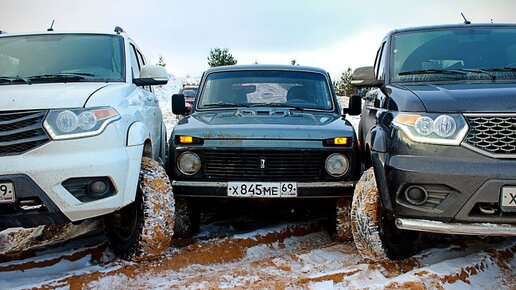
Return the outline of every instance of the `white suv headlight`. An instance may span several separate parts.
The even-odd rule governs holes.
[[[416,114],[412,113],[398,113],[393,122],[393,126],[403,131],[412,141],[426,143],[448,145],[459,145],[467,134],[469,127],[464,117],[459,114],[432,114],[420,113]]]
[[[53,140],[58,140],[95,136],[101,133],[109,123],[119,119],[120,117],[117,111],[110,107],[96,107],[98,108],[81,109],[51,110],[44,121],[44,127]]]

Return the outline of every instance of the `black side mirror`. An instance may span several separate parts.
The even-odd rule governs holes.
[[[346,114],[353,115],[360,115],[362,108],[362,97],[358,95],[352,95],[349,99],[348,108],[344,108],[343,110],[343,114],[346,115]]]
[[[172,95],[172,110],[173,114],[178,115],[184,115],[186,112],[185,100],[185,96],[182,94],[176,94]]]

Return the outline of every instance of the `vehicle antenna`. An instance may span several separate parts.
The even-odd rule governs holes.
[[[53,20],[51,24],[50,28],[47,29],[47,31],[54,31],[53,28],[53,27],[55,20]]]
[[[464,24],[469,25],[467,24],[471,24],[471,22],[467,20],[463,13],[461,13],[462,16],[464,20]]]

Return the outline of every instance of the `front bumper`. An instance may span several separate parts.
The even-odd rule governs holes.
[[[399,218],[394,222],[399,229],[408,230],[420,231],[444,234],[472,235],[487,236],[516,236],[516,225],[506,224],[476,223],[446,223],[428,220],[412,219]]]
[[[143,146],[126,146],[124,137],[119,134],[116,126],[112,124],[101,134],[94,137],[50,142],[33,150],[20,155],[6,156],[0,157],[0,182],[13,182],[18,197],[28,196],[38,192],[37,196],[50,212],[62,214],[65,219],[55,219],[56,223],[63,221],[77,221],[110,213],[132,202],[136,191]],[[113,184],[117,193],[112,196],[97,200],[86,202],[81,202],[63,187],[62,183],[70,178],[93,177],[101,176],[109,178]],[[35,226],[39,224],[52,223],[52,220],[41,222],[22,213],[20,199],[8,210],[5,205],[0,209],[0,226],[12,226],[15,218],[18,226]],[[23,176],[27,182],[22,182],[12,176]],[[15,212],[20,214],[14,218]]]
[[[383,180],[387,193],[383,193],[384,206],[398,218],[420,219],[452,223],[475,223],[516,224],[516,212],[501,209],[501,195],[502,187],[511,186],[516,186],[516,160],[490,158],[461,146],[444,146],[414,143],[400,137],[393,145],[394,150],[391,155],[386,155],[383,164]],[[429,198],[424,204],[412,204],[406,197],[406,192],[412,186],[418,186],[427,190]]]
[[[297,182],[297,187],[298,193],[297,197],[285,197],[288,198],[332,198],[346,196],[351,196],[354,188],[355,182],[351,181],[339,181],[337,182]],[[176,196],[197,197],[228,197],[228,182],[195,181],[173,181],[174,193]]]

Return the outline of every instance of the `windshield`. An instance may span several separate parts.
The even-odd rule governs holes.
[[[17,80],[22,79],[27,83],[38,82],[101,81],[123,81],[125,76],[123,45],[123,38],[118,36],[86,34],[48,34],[44,35],[14,36],[0,37],[0,81],[0,85],[6,84],[6,80]]]
[[[200,97],[198,108],[230,107],[271,106],[280,106],[304,109],[329,110],[333,109],[333,104],[331,95],[326,78],[323,74],[306,72],[264,70],[262,71],[240,71],[213,73],[208,75]]]
[[[391,52],[394,60],[391,64],[391,82],[415,82],[441,80],[471,79],[475,80],[512,79],[516,78],[516,28],[501,28],[463,28],[429,31],[408,32],[395,34],[392,39],[393,44]]]
[[[183,88],[182,93],[185,97],[195,97],[197,92],[197,89],[184,89]]]

